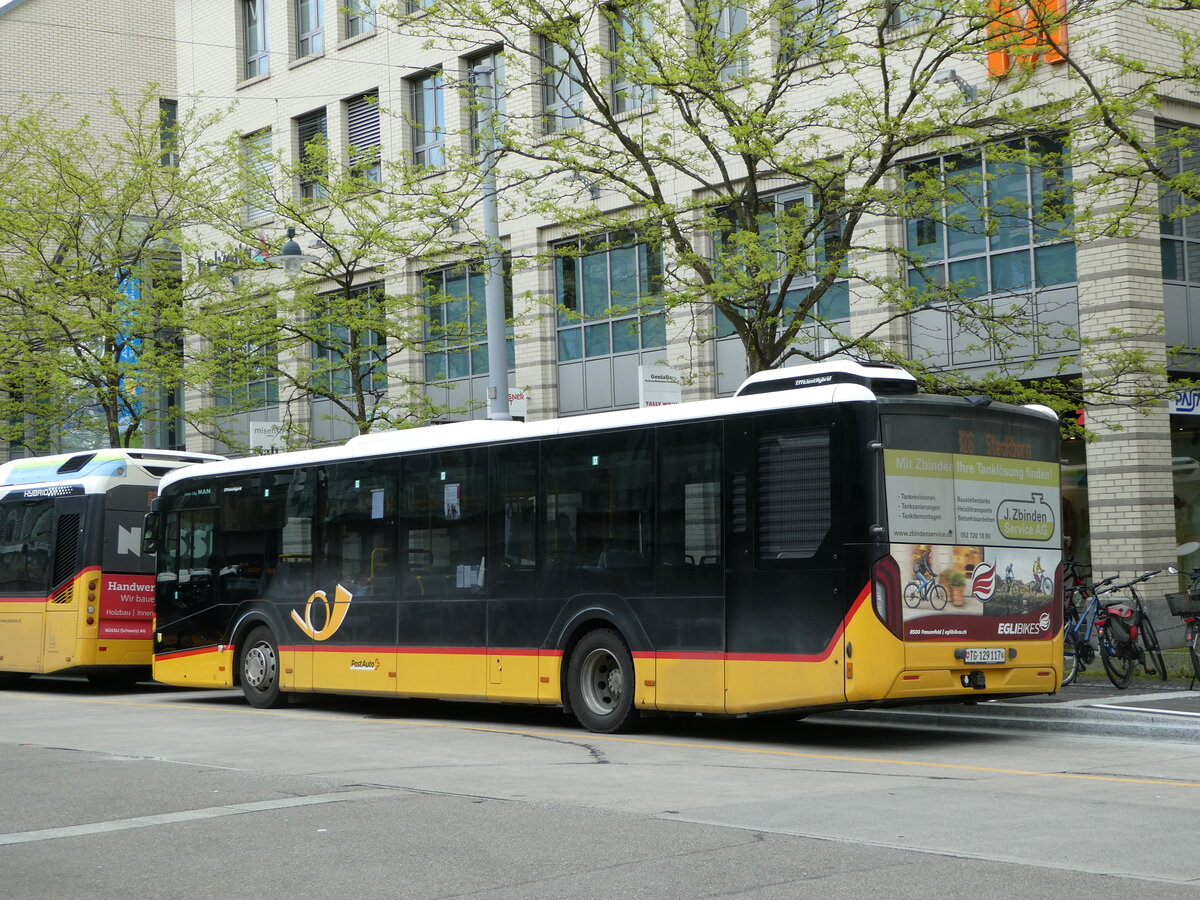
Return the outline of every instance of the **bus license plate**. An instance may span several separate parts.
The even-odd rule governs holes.
[[[964,662],[967,664],[997,664],[1005,662],[1007,657],[1006,651],[1002,648],[966,648],[964,652]]]

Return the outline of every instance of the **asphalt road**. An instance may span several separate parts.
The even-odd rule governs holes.
[[[1200,795],[1200,741],[1136,735],[1078,735],[1065,730],[1000,732],[959,723],[940,728],[891,716],[875,722],[816,715],[804,721],[652,720],[638,735],[602,736],[581,731],[555,711],[469,704],[326,699],[274,711],[252,710],[233,692],[190,692],[151,686],[119,693],[97,691],[78,682],[39,679],[0,693],[0,897],[72,897],[713,897],[954,897],[1195,896],[1200,870],[1195,838]]]

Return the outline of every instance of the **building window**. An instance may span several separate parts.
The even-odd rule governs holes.
[[[1065,144],[1054,138],[1036,138],[928,160],[909,166],[906,179],[921,210],[907,220],[908,283],[916,302],[939,305],[961,300],[990,306],[996,318],[1014,317],[1011,341],[978,332],[979,310],[968,316],[951,315],[948,325],[934,327],[928,334],[931,344],[913,330],[913,350],[931,352],[931,360],[943,359],[944,340],[948,333],[950,362],[961,364],[1046,353],[1077,345],[1077,338],[1069,335],[1078,322],[1075,297],[1047,307],[1038,297],[1060,297],[1063,293],[1052,289],[1076,285],[1075,244],[1070,238],[1071,219],[1070,172]],[[916,330],[922,324],[919,318],[909,323]],[[926,316],[929,322],[938,321],[939,315]]]
[[[244,213],[247,224],[258,224],[271,220],[273,215],[272,181],[274,172],[271,133],[271,129],[264,129],[241,138],[241,158],[244,191],[246,196]]]
[[[383,285],[376,283],[352,288],[345,303],[341,294],[324,295],[311,323],[311,390],[320,396],[331,397],[353,396],[356,375],[362,391],[373,397],[382,397],[387,388],[386,340],[378,332],[354,325],[363,319],[361,312],[364,307],[371,308],[381,301]]]
[[[405,5],[408,15],[415,15],[419,14],[432,5],[435,0],[406,0]]]
[[[816,217],[824,214],[822,210],[813,210],[813,198],[808,191],[792,190],[780,192],[764,200],[765,211],[759,222],[759,232],[764,248],[777,241],[779,248],[774,255],[776,271],[772,273],[763,269],[748,273],[749,289],[765,276],[770,276],[771,303],[775,302],[783,291],[780,315],[789,321],[823,277],[822,269],[841,234],[841,222],[837,217],[826,215],[824,222],[817,222]],[[814,326],[805,331],[804,339],[823,341],[817,322],[836,323],[849,321],[849,287],[846,279],[840,278],[830,285],[807,314]],[[737,227],[729,210],[717,210],[717,217],[730,223],[713,234],[714,254],[719,268],[734,264],[725,248]],[[807,236],[819,227],[820,233],[815,240],[801,237],[798,242],[807,247],[802,258],[791,257],[783,248],[791,243],[789,232]],[[717,309],[716,334],[718,338],[731,336],[736,332],[727,317]],[[727,277],[738,283],[738,275],[727,272]]]
[[[248,79],[267,74],[269,70],[269,52],[267,6],[267,0],[242,0],[242,9],[245,52],[244,77]]]
[[[499,121],[506,113],[504,90],[504,55],[500,50],[485,55],[471,59],[468,63],[468,76],[471,90],[470,121],[471,147],[474,154],[479,154],[481,136],[486,123],[489,102],[494,98],[496,105],[496,116]],[[484,89],[490,85],[490,93]]]
[[[427,382],[436,383],[488,374],[486,303],[485,292],[486,274],[479,262],[426,272],[423,278],[427,320],[427,345],[431,348],[425,357]],[[512,301],[511,278],[506,266],[504,284],[506,319],[512,319]],[[516,369],[511,326],[507,326],[507,362],[509,370]]]
[[[351,38],[374,31],[376,26],[376,0],[348,0],[346,7],[346,38]]]
[[[277,352],[274,346],[247,343],[236,349],[231,349],[223,353],[224,360],[220,370],[221,374],[214,386],[215,406],[229,414],[271,407],[278,404]]]
[[[577,239],[555,244],[556,299],[558,307],[558,358],[560,363],[587,357],[609,356],[666,347],[665,316],[661,302],[662,258],[658,249],[640,241],[630,232],[610,232],[585,240]]]
[[[410,101],[412,128],[413,160],[418,167],[440,168],[444,161],[445,119],[442,72],[436,70],[410,82]]]
[[[173,99],[159,99],[159,132],[161,155],[160,161],[163,166],[178,166],[178,102]]]
[[[540,54],[542,66],[542,90],[543,126],[546,133],[555,133],[580,127],[581,123],[579,112],[582,99],[582,87],[577,59],[562,45],[542,36],[540,40]]]
[[[645,58],[641,49],[654,34],[654,23],[647,13],[636,13],[621,5],[612,5],[606,11],[609,34],[609,46],[611,54],[611,80],[613,111],[619,114],[641,109],[655,101],[655,91],[653,87],[636,83],[630,71],[630,64],[635,60]]]
[[[1196,202],[1188,199],[1176,188],[1169,185],[1161,191],[1159,202],[1163,280],[1200,286],[1200,210]],[[1200,139],[1177,128],[1163,125],[1158,127],[1158,136],[1161,149],[1161,162],[1166,178],[1174,180],[1182,176],[1194,179],[1200,176]]]
[[[380,182],[381,176],[380,116],[377,91],[372,91],[346,101],[346,116],[348,125],[349,163],[354,174],[369,181]]]
[[[912,28],[921,28],[935,23],[940,18],[939,7],[926,0],[889,0],[885,5],[886,26],[891,29]]]
[[[296,0],[297,44],[297,56],[301,58],[322,53],[324,49],[323,18],[323,0]]]
[[[809,56],[819,55],[821,51],[829,47],[831,39],[838,34],[838,0],[794,0],[791,6],[780,14],[780,56],[786,60],[794,60]]]
[[[326,111],[322,109],[294,119],[298,137],[300,172],[300,193],[302,198],[317,199],[327,196],[324,181],[327,171],[327,124]]]

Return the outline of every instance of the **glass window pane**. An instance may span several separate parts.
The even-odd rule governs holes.
[[[486,345],[472,347],[471,351],[472,375],[481,375],[489,373],[489,359]]]
[[[558,318],[560,325],[572,321],[571,313],[578,312],[579,308],[577,288],[577,260],[571,257],[559,257],[555,259],[557,303],[560,308]]]
[[[1186,277],[1189,282],[1193,284],[1200,283],[1200,243],[1190,242],[1184,243],[1186,254]]]
[[[642,348],[647,349],[661,348],[666,346],[665,327],[666,317],[662,313],[642,318]],[[718,310],[718,318],[722,318]]]
[[[639,298],[639,284],[636,245],[611,250],[609,254],[611,270],[611,304],[625,312],[635,308]]]
[[[590,325],[585,328],[585,337],[586,355],[590,357],[609,354],[611,347],[608,322],[594,325]]]
[[[601,316],[606,314],[610,305],[608,275],[607,255],[603,253],[595,253],[584,257],[581,261],[583,289],[583,311],[586,316]]]
[[[993,288],[995,292],[1024,290],[1029,288],[1031,281],[1031,258],[1028,249],[1012,253],[999,254],[992,257],[992,272]]]
[[[613,332],[613,352],[618,353],[639,350],[638,320],[634,318],[615,321],[612,326]]]
[[[950,256],[959,256],[983,252],[985,237],[984,232],[982,166],[978,156],[953,157],[948,160],[945,178],[949,194],[947,208],[947,232]]]
[[[558,358],[560,362],[582,359],[582,329],[578,328],[560,330],[558,334]]]
[[[928,302],[933,299],[932,295],[944,284],[945,276],[944,265],[935,265],[923,268],[914,268],[909,271],[909,285],[914,291],[914,302],[919,303]]]
[[[991,247],[994,251],[1029,244],[1029,202],[1026,166],[1018,163],[1002,162],[989,166],[991,177],[988,187],[989,208],[994,230],[991,239]]]
[[[849,294],[847,282],[838,282],[830,286],[817,304],[817,314],[821,317],[828,320],[843,320],[849,318]]]
[[[1035,249],[1038,287],[1074,283],[1077,279],[1075,261],[1075,246],[1072,242]]]
[[[1165,239],[1160,242],[1162,259],[1162,278],[1170,280],[1183,280],[1183,262],[1180,250],[1181,242]]]
[[[960,297],[971,299],[988,293],[987,261],[984,256],[979,258],[951,263],[949,272],[950,282]]]
[[[457,378],[466,378],[470,373],[470,368],[469,351],[465,349],[450,351],[447,355],[447,376],[452,379]]]

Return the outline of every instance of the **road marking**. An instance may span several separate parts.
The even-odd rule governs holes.
[[[679,749],[698,749],[779,757],[945,770],[988,774],[1171,787],[1200,788],[1200,781],[1189,782],[1113,775],[1099,775],[1076,772],[1014,769],[951,763],[840,754],[819,753],[727,744],[698,743],[689,741],[610,735],[580,731],[571,732],[508,728],[475,724],[446,723],[396,718],[392,719],[356,719],[357,722],[392,722],[409,727],[464,731],[593,742],[625,743]],[[107,700],[60,697],[62,702],[91,703],[163,709],[181,709],[234,712],[238,714],[327,721],[330,716],[284,710],[254,709],[248,706],[242,707],[183,706],[172,703]],[[38,697],[40,703],[50,698]],[[11,693],[0,696],[15,698]]]
[[[139,828],[182,823],[250,813],[369,798],[396,792],[384,789],[373,789],[253,802],[101,822],[4,834],[0,834],[0,845],[9,845],[114,832]]]
[[[1200,712],[1195,712],[1165,709],[1156,707],[1152,708],[1117,704],[1092,704],[1091,708],[1147,714],[1194,718],[1200,718]]]

